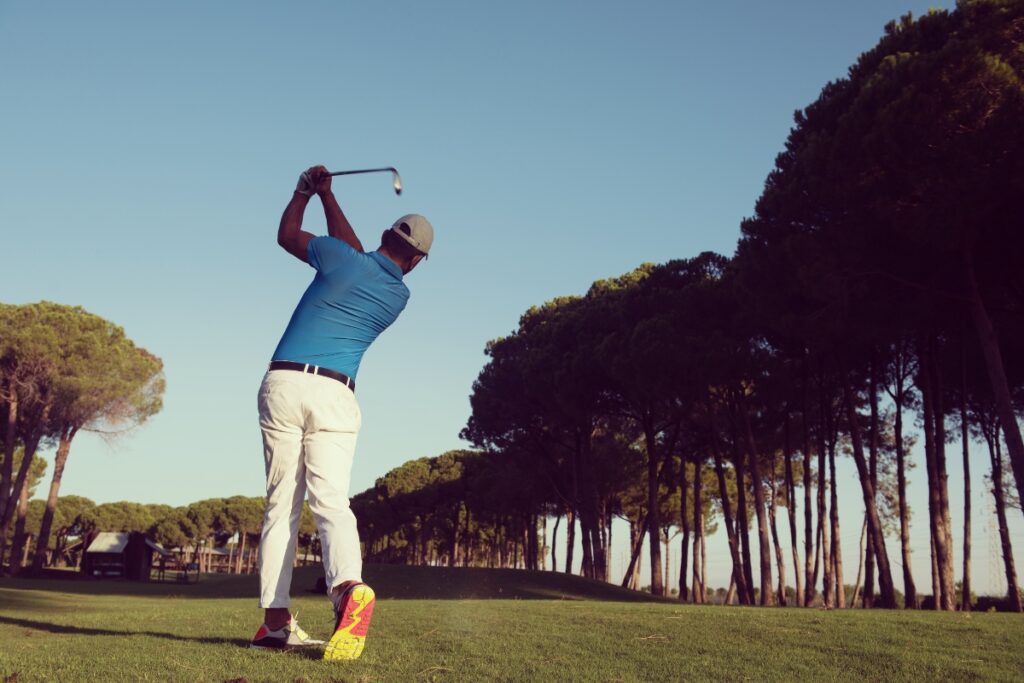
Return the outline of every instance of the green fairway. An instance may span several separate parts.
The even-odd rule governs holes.
[[[197,585],[72,581],[0,581],[0,681],[17,673],[17,681],[98,681],[102,680],[251,681],[535,680],[624,681],[661,680],[1021,680],[1024,676],[1024,619],[1020,615],[734,608],[685,606],[662,600],[637,602],[637,594],[563,575],[394,567],[367,567],[381,597],[364,657],[353,663],[323,663],[313,654],[256,652],[245,648],[262,615],[256,606],[254,577],[210,577]],[[318,572],[311,568],[296,571],[294,609],[311,636],[325,638],[330,632],[330,613],[325,598],[308,592]]]

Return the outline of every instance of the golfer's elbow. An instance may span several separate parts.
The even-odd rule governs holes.
[[[278,245],[288,253],[302,261],[308,262],[307,255],[308,244],[313,235],[301,232],[297,234],[279,234],[277,239]]]
[[[301,258],[298,254],[298,250],[294,239],[284,238],[279,238],[278,241],[279,246],[291,255]]]

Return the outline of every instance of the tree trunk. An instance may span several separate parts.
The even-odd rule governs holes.
[[[743,420],[747,447],[751,465],[751,476],[754,495],[758,529],[760,564],[761,606],[770,606],[774,604],[772,584],[772,576],[771,553],[769,542],[768,522],[766,513],[763,484],[758,453],[753,434],[748,412],[741,397],[739,408]]]
[[[1002,475],[1002,456],[999,441],[999,429],[996,428],[994,438],[995,445],[989,440],[989,450],[992,463],[992,477],[996,511],[1007,586],[1007,594],[1009,603],[1012,610],[1018,612],[1023,611],[1020,590],[1018,585],[1011,540],[1008,529]]]
[[[707,603],[707,564],[706,537],[702,525],[700,537],[701,557],[701,603]]]
[[[779,539],[776,520],[776,508],[775,504],[776,496],[774,470],[775,466],[773,461],[771,501],[768,508],[769,512],[770,529],[775,555],[778,577],[778,582],[776,592],[777,604],[781,606],[786,606],[787,602],[785,589],[786,583],[784,554]]]
[[[1014,474],[1019,497],[1024,502],[1024,440],[1017,422],[997,336],[992,322],[985,307],[976,278],[972,256],[969,247],[964,250],[966,276],[970,292],[972,316],[992,388],[1000,423],[1004,433],[1011,465]]]
[[[0,519],[0,568],[3,564],[3,552],[6,545],[7,533],[17,507],[14,501],[20,499],[21,492],[27,489],[27,478],[39,443],[43,434],[43,430],[47,424],[50,412],[50,404],[46,403],[40,413],[40,419],[36,422],[37,426],[36,431],[27,437],[23,444],[23,457],[17,473],[13,480],[13,485],[10,495],[14,496],[9,502]],[[14,564],[14,556],[12,555],[12,567]],[[13,456],[10,460],[13,467]]]
[[[793,473],[790,434],[790,416],[787,408],[784,424],[784,441],[783,443],[787,508],[791,545],[791,549],[794,566],[794,578],[795,600],[796,606],[804,606],[804,588],[802,583],[796,523],[796,516],[797,498]]]
[[[752,575],[752,564],[750,546],[748,507],[746,500],[747,480],[744,462],[745,457],[734,434],[733,445],[734,468],[736,477],[737,505],[738,509],[737,513],[738,531],[743,561],[741,565],[743,570],[746,593],[743,604],[753,605],[755,601],[754,586]]]
[[[955,610],[957,601],[954,572],[954,547],[948,489],[948,480],[946,454],[946,440],[944,392],[939,364],[937,359],[937,350],[932,356],[934,403],[934,423],[936,431],[935,447],[937,472],[938,477],[941,530],[944,537],[946,552],[944,568],[940,566],[944,571],[941,577],[944,589],[944,610]]]
[[[831,524],[831,559],[834,570],[836,592],[835,607],[842,609],[846,607],[845,585],[844,580],[841,541],[841,534],[837,495],[838,488],[837,483],[835,461],[835,439],[829,442],[829,457],[831,488],[830,516]]]
[[[630,561],[621,585],[635,590],[639,589],[638,582],[639,584],[638,560],[643,544],[645,535],[649,521],[649,516],[645,515],[642,523],[631,521],[631,552]]]
[[[447,563],[449,567],[457,567],[460,555],[459,532],[461,526],[462,506],[460,502],[455,509],[449,541],[449,554]]]
[[[573,560],[575,541],[575,510],[571,508],[566,512],[567,526],[567,538],[566,559],[564,569],[564,573],[569,574],[573,574]]]
[[[731,577],[729,586],[724,600],[723,605],[728,605],[732,603],[736,596],[737,592],[737,584],[736,580],[739,575],[734,569],[734,571]]]
[[[599,515],[595,515],[593,522],[590,527],[590,536],[592,547],[593,568],[592,573],[592,578],[601,581],[607,581],[607,567],[605,561],[606,554],[601,535],[601,530],[603,523]]]
[[[865,549],[865,541],[867,525],[867,521],[865,516],[860,536],[859,551],[858,573],[850,606],[855,608],[861,586],[862,571],[866,562]],[[865,600],[865,608],[869,605]]]
[[[6,403],[7,408],[4,429],[4,458],[0,470],[0,519],[7,517],[7,507],[16,505],[17,492],[13,488],[13,463],[16,446],[15,434],[17,427],[18,408],[19,404],[17,389],[13,380],[9,380],[5,386],[9,397]],[[0,542],[0,566],[2,566],[2,557],[4,544]]]
[[[711,429],[716,476],[718,480],[720,497],[732,564],[734,577],[738,577],[740,594],[745,597],[741,600],[746,604],[745,598],[747,594],[739,545],[735,530],[734,518],[730,496],[728,495],[727,484],[724,470],[723,459],[718,441],[717,428],[712,420]]]
[[[703,507],[703,493],[702,458],[697,456],[694,463],[693,506],[694,511],[693,518],[694,535],[693,540],[694,547],[693,558],[693,603],[703,603],[706,592],[701,572],[703,557],[702,545],[704,532]],[[681,583],[685,582],[681,575]]]
[[[550,548],[551,555],[552,571],[557,571],[557,537],[558,529],[561,519],[561,515],[555,515],[555,523],[553,528],[552,537]]]
[[[831,523],[826,508],[826,500],[828,464],[828,451],[825,441],[830,420],[828,416],[831,412],[831,407],[826,404],[824,385],[824,375],[820,380],[822,384],[820,391],[820,414],[818,434],[818,514],[819,536],[821,547],[821,563],[823,576],[822,595],[823,605],[827,610],[834,606],[833,564],[831,560],[830,527]],[[817,574],[817,566],[814,573]]]
[[[15,529],[10,558],[10,569],[12,574],[23,566],[23,562],[19,561],[20,556],[19,552],[26,538],[23,533],[19,535],[18,528],[24,529],[25,523],[25,510],[27,510],[27,472],[35,455],[35,443],[23,449],[23,459],[17,475],[13,482],[13,495],[0,521],[0,570],[2,570],[6,545],[7,534],[12,517],[17,513],[18,522]],[[25,504],[20,503],[24,497]]]
[[[688,551],[691,526],[687,510],[689,484],[687,477],[685,458],[681,458],[679,479],[680,493],[680,525],[682,529],[680,570],[678,584],[679,600],[685,602],[688,596],[687,584]],[[693,568],[696,570],[696,563]],[[694,558],[696,559],[696,552]]]
[[[775,453],[773,450],[771,458],[771,496],[768,503],[768,520],[771,527],[771,542],[775,550],[775,567],[778,571],[778,586],[775,590],[775,596],[780,606],[784,607],[786,602],[785,597],[785,561],[782,555],[782,547],[778,540],[778,526],[775,522],[775,503],[778,492],[775,483],[777,470],[775,460]]]
[[[803,598],[801,604],[806,607],[812,605],[815,595],[815,587],[817,583],[817,567],[815,559],[813,514],[812,501],[812,458],[808,413],[807,388],[807,364],[806,359],[802,364],[801,403],[801,414],[803,449],[804,520],[804,559],[805,565]]]
[[[661,546],[659,536],[661,527],[659,510],[660,506],[659,491],[658,452],[653,425],[649,417],[645,416],[643,420],[643,427],[648,458],[648,523],[649,545],[651,576],[651,591],[653,595],[664,595],[664,586],[662,572]]]
[[[604,559],[605,573],[611,575],[611,530],[613,527],[611,522],[615,520],[611,513],[611,504],[606,500],[603,509],[604,528],[606,529],[604,537]],[[609,578],[605,577],[605,582]]]
[[[471,511],[467,506],[466,513],[466,522],[465,531],[467,539],[466,546],[466,552],[464,556],[464,563],[466,567],[470,566],[477,561],[477,557],[476,553],[479,552],[481,557],[486,552],[482,536],[479,540],[474,540],[473,531],[473,520]],[[476,528],[480,528],[479,521]]]
[[[246,530],[242,527],[239,531],[239,542],[237,563],[236,570],[237,575],[243,573],[243,566],[246,548]]]
[[[670,552],[669,539],[666,533],[664,543],[664,576],[666,577],[670,575]]]
[[[947,488],[945,484],[945,441],[944,410],[941,399],[942,395],[935,359],[936,350],[933,337],[922,342],[921,367],[920,376],[925,418],[925,450],[928,469],[930,526],[934,540],[935,562],[939,581],[938,590],[934,596],[939,609],[955,610],[955,588],[952,578],[952,549],[947,531],[948,501],[947,495],[947,512],[943,511],[943,490]]]
[[[27,482],[23,482],[18,493],[18,504],[16,510],[16,520],[10,558],[10,569],[12,574],[20,573],[25,564],[27,553],[27,545],[31,535],[26,533],[28,502],[28,487]]]
[[[904,446],[902,430],[902,415],[904,395],[902,373],[898,372],[894,398],[895,406],[894,437],[897,463],[898,501],[900,524],[901,552],[903,567],[905,609],[916,609],[917,605],[916,588],[912,573],[912,560],[909,533],[909,515],[906,497],[906,472]]]
[[[527,513],[523,519],[524,526],[523,530],[524,558],[524,567],[529,570],[536,570],[537,547],[536,524],[536,517],[531,513]]]
[[[25,539],[19,552],[19,568],[22,568],[28,565],[31,545],[35,538],[33,534],[26,534]]]
[[[868,523],[868,535],[874,538],[879,582],[881,607],[896,608],[894,588],[883,533],[875,504],[875,496],[864,454],[863,445],[853,400],[853,389],[846,385],[844,388],[847,418],[852,444],[852,450],[860,481]]]
[[[878,412],[876,356],[872,350],[869,378],[869,396],[870,412],[869,435],[869,468],[872,486],[876,494],[876,505],[877,501],[878,477]],[[863,599],[865,608],[872,607],[874,599],[874,582],[875,567],[873,537],[867,540],[864,562],[864,577]]]
[[[961,392],[960,414],[963,467],[964,505],[964,529],[961,610],[965,612],[971,611],[971,484],[969,458],[969,428],[966,403],[967,387],[966,346],[962,344],[963,348],[961,362]]]
[[[41,524],[37,542],[36,550],[33,560],[32,569],[37,572],[41,570],[46,562],[47,552],[59,490],[63,473],[69,453],[71,442],[77,430],[72,428],[66,428],[61,436],[55,457],[54,468],[46,505]]]

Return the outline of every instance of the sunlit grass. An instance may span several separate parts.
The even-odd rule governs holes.
[[[245,647],[260,621],[251,578],[218,577],[195,586],[94,583],[0,581],[0,680],[16,673],[19,681],[173,680],[178,681],[384,681],[407,680],[469,681],[824,680],[1021,680],[1024,676],[1024,617],[1012,614],[941,614],[930,612],[797,610],[682,606],[669,602],[612,602],[619,592],[598,590],[590,583],[543,574],[474,572],[432,571],[410,568],[375,570],[379,601],[367,649],[360,661],[328,664],[303,653],[258,653]],[[315,572],[299,572],[294,610],[313,637],[328,636],[331,612],[324,598],[302,590]],[[503,599],[507,589],[522,598],[546,588],[547,592],[565,599]]]

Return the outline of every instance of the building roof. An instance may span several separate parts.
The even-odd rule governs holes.
[[[145,543],[151,548],[161,555],[167,557],[173,554],[159,544],[147,538]]]
[[[100,532],[86,550],[87,553],[120,553],[124,551],[129,539],[129,534],[122,532]]]
[[[123,553],[130,539],[131,534],[126,532],[100,532],[95,538],[86,551],[88,553]],[[161,555],[170,557],[171,553],[159,544],[147,538],[145,540],[146,545]]]

